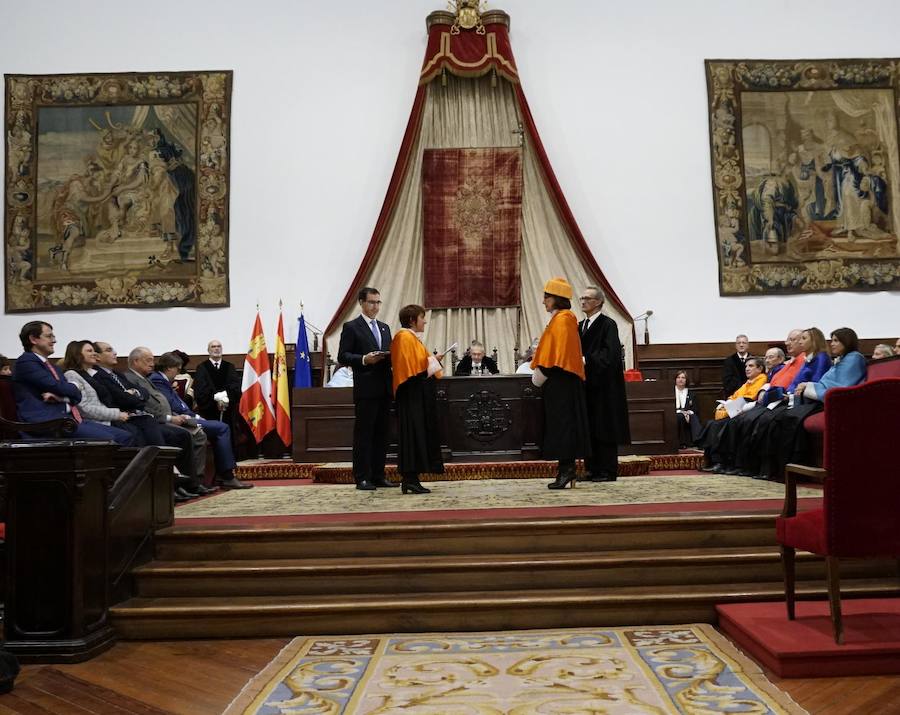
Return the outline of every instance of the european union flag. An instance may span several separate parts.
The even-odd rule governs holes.
[[[311,374],[310,353],[308,343],[306,326],[304,316],[301,314],[298,320],[299,325],[298,330],[298,335],[295,348],[294,387],[296,388],[312,386]]]

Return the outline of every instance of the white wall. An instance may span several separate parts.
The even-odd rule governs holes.
[[[273,0],[252,3],[233,0],[159,0],[152,4],[44,0],[30,3],[4,3],[0,45],[0,68],[5,73],[39,73],[233,69],[231,200],[231,309],[112,310],[41,315],[53,324],[61,345],[81,336],[109,340],[122,352],[141,342],[158,351],[176,347],[202,353],[210,336],[222,338],[227,353],[244,351],[258,301],[271,346],[279,298],[284,299],[287,341],[293,341],[299,300],[305,301],[307,320],[324,328],[356,271],[374,227],[412,103],[425,43],[425,15],[446,5],[440,0],[347,1]],[[511,35],[523,85],[552,163],[588,243],[613,286],[633,314],[652,308],[651,331],[654,342],[730,340],[738,330],[756,339],[779,337],[794,325],[853,326],[864,337],[900,332],[896,292],[725,299],[718,296],[703,58],[897,57],[900,8],[893,0],[875,0],[852,7],[834,0],[761,0],[742,7],[729,2],[652,0],[636,3],[563,0],[493,0],[489,6],[506,9],[512,17]],[[19,354],[18,330],[30,315],[4,315],[0,324],[0,352]]]

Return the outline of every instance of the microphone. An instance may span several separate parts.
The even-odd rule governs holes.
[[[635,321],[639,320],[643,320],[645,324],[644,327],[644,345],[650,345],[650,339],[648,325],[648,318],[654,314],[654,310],[646,310],[645,312],[633,318]]]

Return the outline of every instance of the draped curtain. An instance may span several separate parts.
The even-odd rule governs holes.
[[[417,135],[389,225],[363,284],[379,288],[383,303],[380,318],[396,329],[399,309],[406,304],[424,302],[424,279],[422,233],[423,220],[421,182],[423,149],[430,148],[517,147],[520,120],[514,85],[499,77],[494,87],[490,77],[462,78],[448,74],[445,87],[439,80],[427,84],[420,131]],[[572,283],[576,298],[586,285],[595,283],[590,271],[574,250],[545,183],[542,169],[526,133],[523,151],[523,170],[521,292],[521,307],[438,309],[426,311],[425,345],[440,352],[452,343],[458,342],[460,355],[473,338],[484,342],[488,352],[497,347],[500,370],[507,373],[514,372],[514,347],[524,350],[540,334],[549,319],[542,305],[543,284],[551,276],[564,276]],[[610,301],[602,310],[617,322],[628,366],[633,365],[632,321]],[[358,304],[352,300],[325,339],[330,349],[336,349],[342,323],[358,314]],[[577,300],[572,305],[577,313]]]

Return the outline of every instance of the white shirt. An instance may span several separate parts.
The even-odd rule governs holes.
[[[675,389],[675,393],[676,409],[684,409],[686,404],[686,399],[688,391],[688,388],[679,389],[676,385]]]
[[[592,315],[586,318],[587,323],[580,332],[583,334],[589,330],[593,323],[599,316],[601,314],[599,310]]]

